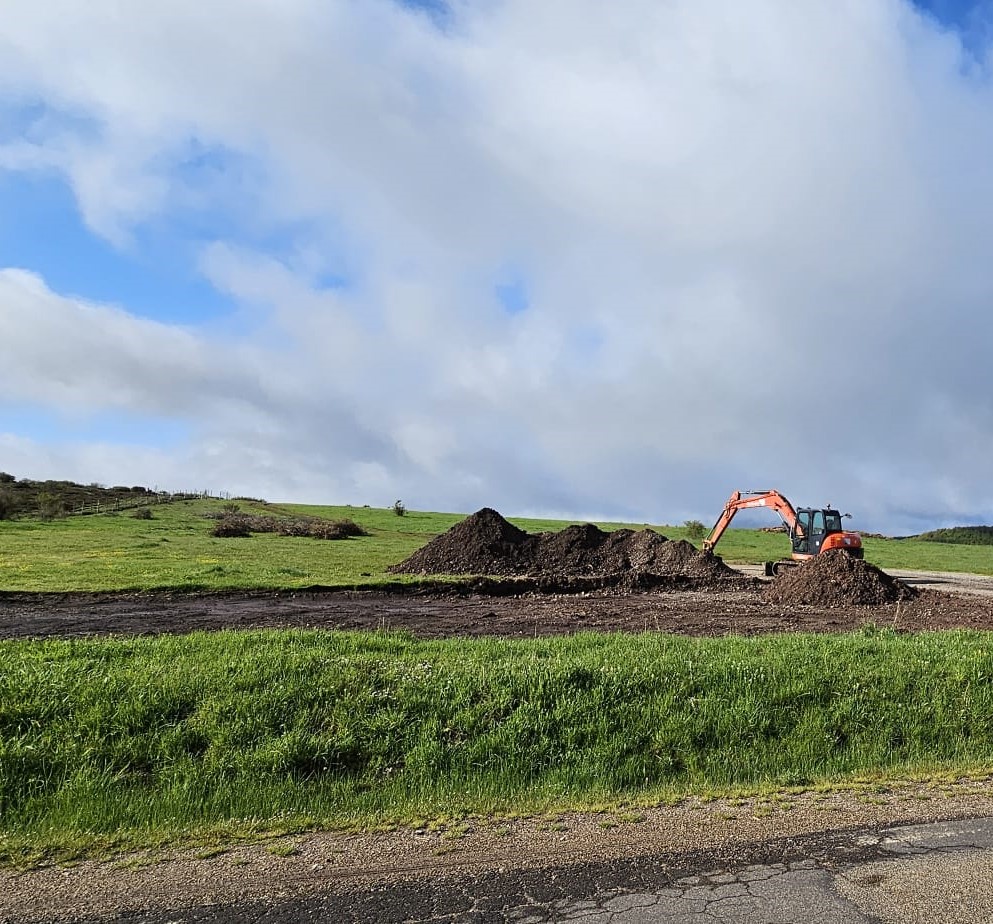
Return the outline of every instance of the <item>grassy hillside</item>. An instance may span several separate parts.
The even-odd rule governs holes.
[[[153,506],[151,520],[139,520],[125,513],[41,521],[34,518],[0,522],[0,589],[49,591],[170,588],[185,589],[289,588],[316,585],[349,587],[370,586],[393,580],[416,581],[416,577],[387,575],[385,570],[461,519],[461,515],[412,511],[400,518],[388,510],[367,508],[263,505],[241,502],[243,510],[271,514],[303,514],[334,519],[350,518],[369,531],[370,536],[334,541],[257,534],[245,539],[220,539],[209,536],[213,521],[206,517],[223,509],[222,501],[196,500]],[[993,575],[993,555],[988,547],[906,540],[865,539],[867,559],[882,567],[969,571]],[[788,555],[789,543],[783,534],[731,529],[724,535],[718,550],[730,562],[760,562]],[[530,532],[561,529],[565,522],[514,518],[513,522]],[[684,528],[656,526],[671,538],[685,538]],[[603,527],[610,530],[623,524],[604,523]]]
[[[582,635],[556,639],[417,642],[400,635],[306,631],[198,634],[110,640],[1,642],[0,686],[0,860],[16,860],[37,849],[78,847],[101,842],[146,843],[208,831],[248,831],[405,821],[416,817],[590,806],[598,802],[818,783],[864,777],[993,767],[993,636],[966,632],[908,635],[872,630],[852,635],[695,639],[658,635]]]

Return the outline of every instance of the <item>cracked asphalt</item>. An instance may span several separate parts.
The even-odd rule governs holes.
[[[823,924],[861,924],[865,922],[927,922],[931,924],[993,921],[993,816],[970,819],[878,828],[856,828],[676,854],[654,854],[549,868],[496,870],[377,885],[330,893],[87,919],[118,924],[225,924],[229,922],[339,922],[435,924],[535,924],[576,921],[592,924],[725,924],[790,924],[808,921]]]

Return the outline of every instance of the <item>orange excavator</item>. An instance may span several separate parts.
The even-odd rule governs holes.
[[[770,508],[778,513],[786,526],[792,545],[791,559],[765,563],[766,576],[778,574],[785,568],[794,566],[832,549],[840,549],[860,560],[864,555],[859,533],[845,531],[842,527],[842,514],[828,506],[822,509],[801,507],[795,509],[787,498],[776,490],[736,492],[732,494],[703,546],[707,550],[713,549],[739,510],[754,508]]]

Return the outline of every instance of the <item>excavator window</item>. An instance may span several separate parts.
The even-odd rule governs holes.
[[[794,551],[805,554],[809,552],[809,538],[811,530],[811,515],[810,511],[799,511],[797,519],[799,530],[802,535],[797,535],[794,539]]]
[[[812,533],[823,533],[825,530],[825,519],[823,511],[818,510],[813,512],[813,518]]]
[[[825,532],[828,533],[841,532],[842,530],[841,515],[835,511],[825,511]]]

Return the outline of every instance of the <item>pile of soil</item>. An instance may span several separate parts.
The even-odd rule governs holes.
[[[495,510],[485,507],[433,540],[403,562],[388,569],[393,573],[576,577],[581,576],[650,575],[666,578],[686,577],[698,582],[709,582],[741,577],[740,573],[726,566],[721,559],[682,540],[674,541],[650,529],[606,532],[591,524],[571,526],[555,533],[529,534],[510,524]],[[635,580],[633,587],[645,584],[645,580]]]
[[[787,570],[776,578],[763,592],[762,597],[769,603],[826,606],[877,605],[913,599],[917,595],[914,589],[863,560],[857,559],[840,550],[832,550],[820,554],[801,565]]]
[[[431,541],[404,561],[387,569],[393,573],[432,574],[471,574],[512,575],[528,573],[521,565],[529,535],[504,519],[498,512],[490,508],[483,508]]]

